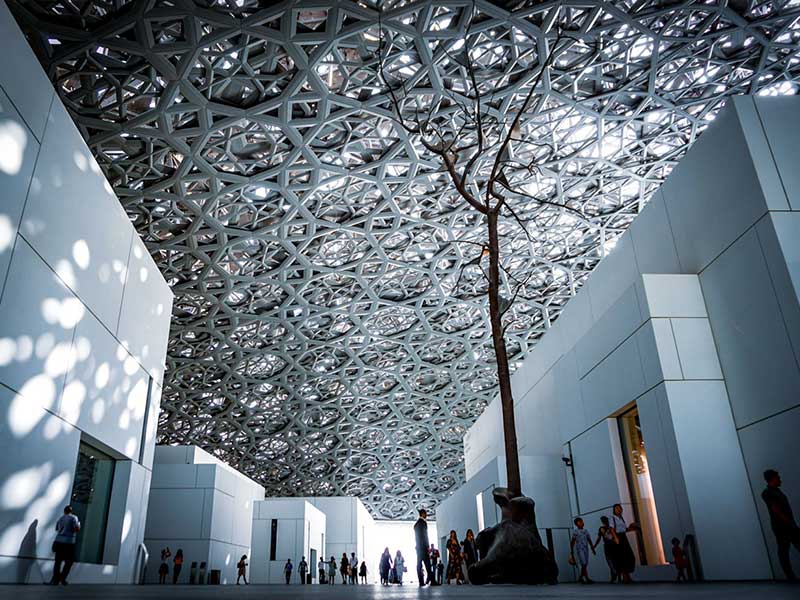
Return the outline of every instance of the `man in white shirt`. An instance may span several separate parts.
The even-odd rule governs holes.
[[[64,508],[64,513],[58,520],[55,527],[57,534],[54,542],[52,548],[55,554],[55,558],[53,576],[51,580],[51,584],[56,585],[60,583],[67,586],[67,578],[75,557],[75,547],[77,539],[77,535],[81,528],[80,520],[73,514],[71,505]]]
[[[358,584],[358,560],[354,552],[352,552],[350,560],[350,572],[349,576],[351,584]]]

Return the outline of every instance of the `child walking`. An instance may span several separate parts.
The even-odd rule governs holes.
[[[687,557],[680,545],[680,540],[677,538],[672,538],[671,542],[672,544],[672,553],[675,566],[678,572],[676,582],[688,582],[687,571],[689,564]]]
[[[239,580],[243,578],[246,586],[248,583],[246,577],[247,555],[243,555],[237,565],[238,572],[236,584],[239,585]]]
[[[580,567],[579,583],[583,583],[590,584],[595,582],[589,578],[588,573],[589,551],[596,555],[595,549],[591,541],[591,535],[584,528],[584,520],[579,517],[574,520],[575,528],[573,531],[570,543],[571,554],[570,558],[570,562],[575,565]]]

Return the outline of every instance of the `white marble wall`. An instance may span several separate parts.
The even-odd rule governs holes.
[[[221,583],[236,583],[236,565],[242,555],[250,555],[254,504],[265,497],[263,487],[199,448],[192,446],[156,446],[145,534],[145,542],[150,553],[150,560],[147,567],[147,581],[157,582],[161,548],[170,547],[173,557],[178,548],[183,548],[185,561],[178,583],[188,583],[191,563],[207,562],[207,574],[213,569],[221,570]],[[172,558],[168,564],[172,578]]]
[[[173,295],[133,229],[125,213],[4,4],[0,2],[0,31],[5,59],[0,63],[0,456],[0,581],[42,581],[50,578],[54,522],[69,499],[81,436],[118,458],[108,525],[103,565],[75,565],[72,581],[132,581],[142,538]]]
[[[800,454],[791,432],[800,424],[800,229],[800,186],[796,166],[800,153],[800,99],[737,97],[716,119],[666,181],[513,376],[521,454],[549,457],[572,451],[577,485],[567,476],[572,514],[599,515],[614,501],[626,502],[627,488],[619,455],[615,416],[637,401],[640,409],[653,475],[656,501],[664,539],[672,536],[671,530],[695,533],[705,556],[706,576],[725,579],[782,577],[760,492],[763,488],[762,470],[772,467],[784,472],[784,490],[796,502],[800,495]],[[499,400],[495,400],[464,437],[467,483],[503,452]],[[745,551],[733,552],[722,518],[741,527],[749,538],[736,544]],[[545,488],[533,495],[537,500],[554,492]]]

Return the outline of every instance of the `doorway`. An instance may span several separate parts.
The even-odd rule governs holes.
[[[81,440],[71,495],[70,503],[81,524],[82,530],[78,537],[75,552],[75,561],[79,562],[99,564],[103,564],[106,531],[116,462],[114,458]]]
[[[638,407],[633,408],[619,417],[620,432],[623,455],[631,500],[634,512],[634,518],[641,528],[637,535],[640,565],[666,565],[654,496],[647,459],[647,452],[641,429]]]

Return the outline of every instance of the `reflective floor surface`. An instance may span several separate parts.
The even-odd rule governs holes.
[[[574,584],[536,587],[514,586],[494,586],[476,587],[455,585],[421,589],[415,586],[385,588],[377,585],[351,586],[210,586],[143,586],[73,585],[65,587],[0,585],[0,598],[18,600],[59,598],[73,600],[161,600],[205,599],[286,600],[293,599],[326,600],[394,599],[401,600],[418,599],[488,599],[495,600],[581,598],[594,599],[644,599],[709,600],[718,598],[728,600],[751,599],[800,600],[800,585],[776,583],[743,583],[665,584],[636,584],[628,586],[601,584],[586,586]]]

